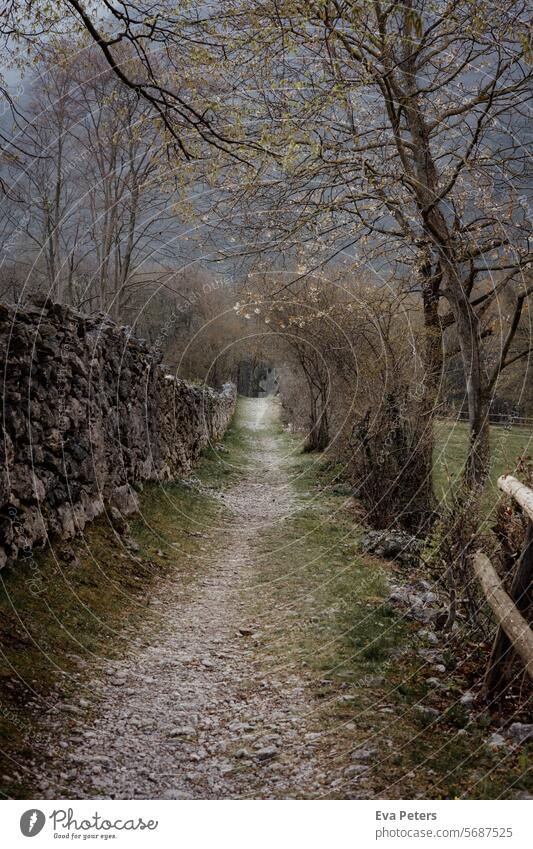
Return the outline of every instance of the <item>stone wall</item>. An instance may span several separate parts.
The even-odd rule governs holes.
[[[42,300],[20,309],[0,305],[0,362],[2,366],[0,440],[0,567],[47,541],[49,533],[71,538],[110,504],[126,515],[138,508],[135,484],[150,480],[167,480],[188,473],[203,447],[223,434],[233,413],[236,387],[228,383],[220,393],[205,387],[194,386],[165,373],[160,354],[103,315],[88,317],[64,306]]]

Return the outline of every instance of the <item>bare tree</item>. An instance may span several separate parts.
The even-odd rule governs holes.
[[[322,257],[357,249],[360,261],[404,279],[408,268],[412,269],[412,283],[421,294],[426,327],[424,396],[421,400],[421,415],[431,416],[442,367],[442,332],[453,323],[456,327],[468,399],[471,439],[466,470],[466,485],[475,488],[483,484],[489,467],[488,406],[495,381],[506,362],[506,341],[496,371],[488,375],[483,355],[483,311],[510,281],[520,281],[531,258],[527,212],[519,192],[527,176],[528,161],[523,142],[531,80],[527,8],[523,2],[489,3],[481,19],[472,3],[438,2],[430,8],[417,0],[384,6],[376,1],[361,7],[332,0],[294,4],[267,0],[247,11],[230,3],[227,8],[241,27],[249,26],[247,41],[240,39],[242,66],[246,55],[258,95],[254,101],[255,119],[287,150],[283,162],[263,169],[249,214],[264,225],[267,210],[271,242],[287,247],[303,240],[320,242]],[[477,296],[476,284],[483,276],[494,282],[489,291]],[[518,312],[532,291],[524,284],[519,293]],[[450,307],[444,315],[440,306],[443,298]],[[514,322],[510,322],[510,341],[514,338]]]
[[[148,0],[105,0],[99,5],[82,0],[59,0],[54,4],[32,0],[4,0],[0,7],[0,35],[5,49],[16,56],[21,46],[31,49],[50,34],[63,35],[75,41],[81,35],[98,50],[107,67],[120,85],[146,106],[165,132],[164,137],[169,148],[187,161],[201,157],[205,146],[240,159],[247,145],[258,146],[239,121],[231,122],[219,102],[220,91],[227,89],[231,97],[231,88],[224,74],[217,74],[220,60],[225,54],[224,44],[211,26],[209,11],[200,3],[177,4],[166,2],[153,3]],[[190,76],[190,68],[202,66],[203,72]]]
[[[137,294],[159,280],[163,288],[168,288],[169,268],[178,266],[180,219],[175,188],[162,168],[163,148],[158,127],[151,121],[148,107],[139,108],[135,96],[120,86],[97,52],[78,52],[62,40],[50,40],[39,56],[40,75],[25,109],[23,133],[25,154],[12,161],[10,171],[18,200],[3,203],[4,241],[19,268],[26,267],[29,287],[43,286],[51,297],[87,309],[109,310],[121,321],[137,308]]]

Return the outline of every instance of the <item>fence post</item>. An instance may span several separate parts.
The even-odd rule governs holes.
[[[514,652],[512,642],[504,629],[500,624],[495,638],[485,679],[486,696],[491,702],[500,698],[509,685],[510,676]],[[519,612],[526,618],[533,601],[533,522],[529,521],[526,533],[525,544],[517,564],[509,595]]]

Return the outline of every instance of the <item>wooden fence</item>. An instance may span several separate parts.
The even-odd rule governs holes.
[[[533,600],[533,491],[510,475],[504,475],[498,479],[498,487],[514,499],[521,508],[528,520],[524,546],[517,563],[509,592],[505,590],[499,577],[491,562],[481,551],[474,556],[474,567],[487,601],[495,616],[498,626],[485,681],[487,699],[491,701],[497,700],[507,688],[514,659],[518,657],[526,672],[533,682],[533,631],[526,617],[530,614]]]

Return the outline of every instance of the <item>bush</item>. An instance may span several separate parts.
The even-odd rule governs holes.
[[[347,471],[357,490],[358,497],[367,510],[367,521],[375,527],[384,528],[394,524],[415,533],[426,529],[432,518],[432,431],[420,414],[420,406],[416,399],[411,398],[407,389],[387,393],[377,412],[370,409],[354,424],[350,441],[350,458]]]

